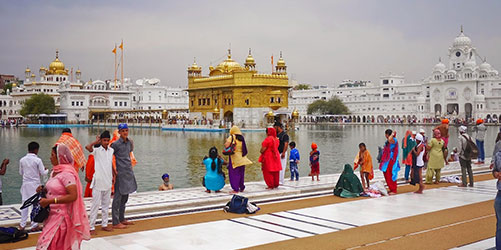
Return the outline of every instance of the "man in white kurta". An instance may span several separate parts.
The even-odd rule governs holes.
[[[42,160],[37,156],[39,148],[39,144],[36,142],[30,142],[28,145],[28,154],[22,158],[19,163],[19,172],[22,177],[22,185],[20,190],[22,198],[22,203],[23,203],[32,196],[36,193],[36,189],[41,185],[41,179],[43,176],[47,176],[48,170],[44,166]],[[29,208],[21,209],[21,216],[20,229],[24,229],[28,218]],[[32,229],[37,229],[38,224],[34,222],[31,222]]]
[[[109,147],[110,135],[109,131],[104,131],[95,141],[85,147],[90,152],[94,155],[95,170],[90,187],[92,190],[92,202],[90,210],[90,215],[89,217],[91,234],[95,234],[95,222],[97,218],[97,214],[100,206],[101,206],[102,230],[111,231],[112,227],[108,227],[108,221],[109,209],[111,198],[111,193],[113,174],[113,168],[112,164],[114,149]],[[93,145],[97,145],[100,144],[97,148]]]

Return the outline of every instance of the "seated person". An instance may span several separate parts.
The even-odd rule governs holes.
[[[448,162],[454,162],[459,161],[459,153],[457,148],[455,147],[454,147],[451,153],[449,159],[448,157]]]
[[[225,183],[225,176],[222,170],[222,165],[225,164],[223,160],[219,155],[216,147],[212,147],[209,151],[209,157],[206,156],[203,161],[203,165],[204,165],[206,169],[206,173],[203,179],[203,186],[206,187],[206,192],[209,193],[212,191],[219,192],[224,187]]]
[[[166,173],[162,175],[162,178],[163,182],[159,187],[159,191],[163,191],[172,190],[174,188],[172,183],[171,185],[169,182],[169,175]]]

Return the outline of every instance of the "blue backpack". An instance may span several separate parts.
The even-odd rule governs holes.
[[[229,212],[236,213],[240,214],[247,213],[247,208],[248,198],[241,196],[237,195],[233,195],[232,199],[226,205],[224,209],[225,212]]]
[[[25,230],[21,231],[14,227],[0,227],[0,243],[8,243],[15,242],[27,239],[28,238],[28,234]]]

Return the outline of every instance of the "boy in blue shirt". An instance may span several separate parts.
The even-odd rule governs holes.
[[[293,181],[295,176],[297,182],[299,178],[298,166],[300,158],[300,157],[298,150],[294,147],[296,147],[296,143],[294,141],[289,143],[290,149],[290,155],[289,159],[290,165],[291,179],[289,180]]]

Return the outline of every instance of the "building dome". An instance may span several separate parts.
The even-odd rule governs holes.
[[[454,39],[453,46],[457,47],[464,46],[471,46],[471,39],[468,37],[461,31],[460,35]]]
[[[434,67],[434,71],[444,72],[446,69],[445,63],[444,65],[441,61],[440,59],[439,61]]]
[[[476,63],[473,61],[467,61],[464,66],[466,69],[474,70],[476,66]]]
[[[211,69],[210,75],[228,74],[234,72],[239,71],[243,71],[245,70],[238,62],[234,61],[231,57],[231,50],[228,50],[228,52],[227,59],[222,62],[216,66],[212,71]]]
[[[492,68],[491,65],[484,60],[484,61],[479,67],[480,70],[483,71],[487,71],[487,72],[491,71]]]
[[[57,49],[56,52],[56,56],[55,60],[50,63],[47,74],[50,75],[68,75],[67,71],[63,62],[59,60],[58,53],[59,53]]]
[[[285,62],[282,56],[280,54],[280,57],[277,63],[277,66],[285,66]]]
[[[27,73],[31,72],[30,68],[27,67],[25,71],[25,73]]]
[[[255,59],[253,58],[251,54],[250,53],[246,59],[245,63],[247,64],[251,64],[255,63]]]
[[[299,113],[296,108],[292,113],[292,117],[299,117]]]

